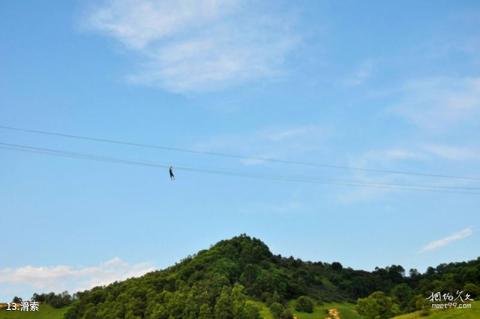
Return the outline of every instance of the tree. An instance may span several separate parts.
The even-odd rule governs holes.
[[[273,316],[273,318],[277,319],[281,319],[284,311],[286,311],[285,310],[284,306],[279,303],[275,302],[270,305],[270,310]]]
[[[292,313],[289,309],[285,309],[282,314],[281,317],[281,319],[292,319],[294,318]]]
[[[421,275],[417,269],[415,268],[413,268],[409,270],[409,275],[411,279],[415,279],[421,276]]]
[[[420,311],[420,315],[423,316],[427,316],[430,314],[431,310],[431,303],[428,302],[426,298],[421,295],[417,295],[415,298],[415,306],[416,310]]]
[[[341,271],[343,268],[342,264],[339,262],[333,262],[331,266],[334,271]]]
[[[377,268],[372,272],[352,269],[338,264],[316,262],[312,263],[271,254],[266,246],[261,242],[244,235],[230,240],[223,241],[164,270],[152,272],[143,276],[78,293],[70,298],[66,293],[58,295],[53,293],[35,295],[33,299],[43,299],[42,304],[50,302],[59,305],[72,302],[65,314],[66,319],[87,319],[91,318],[114,319],[122,318],[175,319],[219,318],[236,319],[257,319],[258,310],[252,300],[263,299],[277,319],[291,318],[292,316],[285,304],[293,300],[295,305],[300,296],[309,296],[327,302],[335,302],[362,298],[367,299],[366,303],[371,309],[374,305],[383,317],[385,312],[396,313],[398,306],[415,309],[417,299],[413,296],[420,295],[419,310],[430,311],[427,304],[423,309],[425,298],[433,292],[443,291],[454,293],[458,290],[464,290],[463,297],[468,292],[474,300],[478,298],[474,293],[480,283],[480,258],[468,262],[444,264],[425,273],[420,273],[415,270],[410,271],[410,276],[406,276],[403,267],[394,265],[384,268]],[[380,301],[364,298],[379,289],[391,299],[383,300],[383,305]],[[406,302],[411,292],[411,297],[408,306]]]
[[[85,313],[83,317],[83,319],[98,319],[98,317],[96,315],[96,310],[93,304],[88,304],[86,308]],[[126,318],[130,319],[127,315]]]
[[[211,307],[207,304],[203,304],[200,308],[199,315],[198,319],[210,319],[214,316],[212,316],[212,312]]]
[[[243,292],[244,288],[243,286],[239,284],[235,284],[235,285],[232,289],[231,293],[231,297],[233,316],[235,318],[241,318],[244,314],[244,310],[246,299],[246,297]]]
[[[233,319],[233,312],[232,308],[233,308],[230,291],[229,287],[225,286],[216,302],[214,311],[215,319]]]
[[[405,277],[405,270],[402,266],[398,265],[394,265],[387,267],[388,275],[390,280],[394,283],[401,283],[403,280],[404,275]]]
[[[245,304],[243,318],[246,319],[261,319],[260,311],[259,310],[257,306],[251,302],[246,302]]]
[[[411,301],[413,297],[413,292],[411,288],[405,283],[404,283],[396,285],[392,290],[391,293],[392,296],[399,305],[401,310],[405,312],[409,311],[414,309],[410,309]]]
[[[473,298],[471,299],[478,299],[479,296],[480,298],[480,287],[477,285],[472,283],[468,283],[464,286],[463,290],[465,294],[467,293],[471,295]]]
[[[302,296],[298,298],[295,305],[295,310],[302,312],[312,313],[314,308],[314,303],[312,299],[306,296]]]
[[[391,297],[386,296],[383,292],[378,291],[373,293],[369,296],[365,298],[358,299],[357,306],[357,310],[359,314],[363,316],[367,319],[386,319],[390,318],[399,313],[399,309],[398,305],[394,303]]]
[[[270,305],[270,310],[272,314],[274,319],[291,319],[294,317],[293,316],[290,310],[285,308],[282,304],[275,302]]]

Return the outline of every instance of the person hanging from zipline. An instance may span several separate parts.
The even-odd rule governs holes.
[[[175,180],[175,176],[173,171],[173,167],[171,165],[169,168],[169,172],[170,178],[171,180]]]

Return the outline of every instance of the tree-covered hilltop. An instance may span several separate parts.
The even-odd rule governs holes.
[[[364,298],[377,291],[382,291],[400,311],[404,312],[416,309],[418,296],[426,297],[431,291],[443,291],[454,292],[469,285],[468,289],[473,290],[477,289],[480,282],[480,259],[468,262],[443,264],[435,268],[429,268],[424,275],[413,269],[406,275],[403,267],[395,265],[370,272],[345,268],[339,263],[306,262],[292,257],[287,258],[272,254],[267,246],[260,240],[245,235],[241,235],[228,240],[220,241],[208,250],[203,250],[164,270],[149,273],[139,278],[130,279],[76,294],[75,299],[66,315],[66,319],[118,319],[122,318],[131,319],[150,318],[159,319],[190,318],[241,319],[260,318],[255,301],[261,301],[268,305],[275,318],[291,318],[291,314],[286,305],[288,301],[297,300],[298,306],[310,308],[309,302],[346,301],[354,302],[359,298]]]

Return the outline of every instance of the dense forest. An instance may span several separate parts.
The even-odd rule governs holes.
[[[206,318],[225,319],[253,319],[260,318],[257,302],[261,301],[268,306],[274,318],[293,318],[286,305],[287,301],[295,300],[296,306],[303,311],[308,311],[314,303],[333,302],[358,302],[359,312],[364,312],[367,318],[369,305],[376,301],[389,305],[382,318],[405,312],[425,308],[425,298],[432,292],[454,292],[458,290],[468,291],[473,297],[480,293],[480,258],[468,262],[450,263],[428,268],[424,274],[414,269],[407,271],[400,265],[378,268],[371,272],[348,268],[339,263],[307,262],[298,259],[272,254],[267,246],[259,240],[243,234],[228,240],[221,241],[210,248],[188,257],[170,268],[149,273],[143,276],[77,293],[71,299],[64,295],[60,300],[53,295],[34,295],[34,299],[49,298],[62,305],[70,302],[70,307],[66,315],[66,319],[142,319]]]

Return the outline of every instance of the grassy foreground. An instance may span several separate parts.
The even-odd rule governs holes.
[[[293,306],[293,303],[291,303],[290,308],[293,314],[299,319],[318,319],[316,318],[322,319],[326,317],[329,309],[336,309],[338,312],[341,319],[362,319],[362,317],[356,312],[354,304],[346,303],[328,303],[320,305],[316,305],[313,313],[305,313],[296,311]]]
[[[0,310],[0,319],[63,319],[64,314],[68,308],[57,309],[45,304],[41,304],[38,312],[28,312],[12,311]]]
[[[292,301],[288,306],[297,319],[322,319],[326,317],[329,309],[338,309],[340,319],[363,319],[363,317],[358,314],[355,309],[355,304],[345,303],[329,303],[320,305],[316,305],[313,313],[303,313],[294,310]],[[398,316],[392,319],[480,319],[480,301],[474,301],[470,309],[461,309],[439,310],[434,311],[428,316],[420,316],[420,312],[415,312]],[[256,302],[257,306],[261,309],[261,314],[263,319],[273,319],[267,307],[262,303]]]
[[[364,319],[356,312],[354,304],[346,303],[328,303],[320,305],[316,305],[313,313],[305,313],[296,311],[294,308],[293,302],[289,302],[289,308],[295,316],[299,319],[322,319],[326,317],[329,309],[337,309],[340,315],[340,319]],[[269,309],[264,303],[256,301],[251,301],[260,309],[260,313],[263,319],[273,319]]]
[[[476,319],[480,318],[480,301],[472,302],[472,307],[469,309],[459,309],[439,310],[433,311],[429,316],[425,317],[420,316],[419,312],[415,312],[395,317],[394,319]]]
[[[419,312],[415,312],[395,317],[394,319],[476,319],[480,318],[480,301],[474,301],[472,305],[471,309],[461,309],[441,310],[433,311],[429,316],[425,317],[420,316]],[[341,319],[363,319],[355,310],[355,305],[347,303],[330,303],[315,306],[314,313],[306,313],[298,312],[293,309],[293,304],[290,304],[290,308],[298,319],[321,319],[325,318],[328,310],[334,308],[338,310]],[[4,310],[0,310],[0,319],[62,319],[67,308],[56,309],[48,305],[40,305],[40,312],[8,312]],[[254,302],[261,310],[262,319],[273,319],[266,305],[260,302]]]

